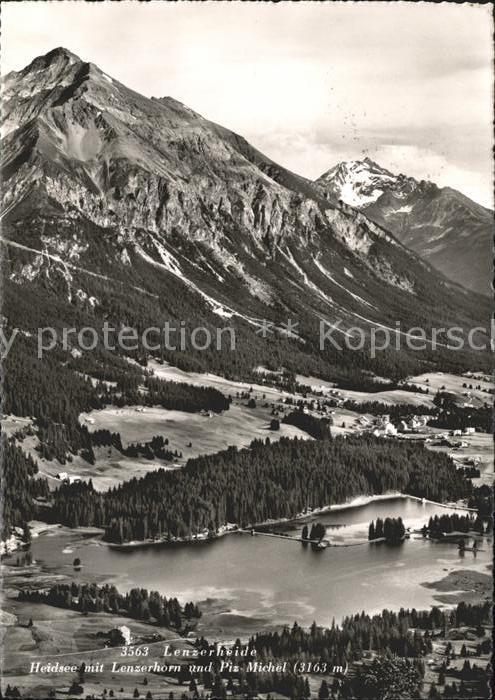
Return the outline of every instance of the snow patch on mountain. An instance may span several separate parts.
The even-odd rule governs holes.
[[[412,209],[412,205],[405,205],[395,210],[394,211],[395,214],[402,213],[411,213]]]
[[[155,238],[153,238],[153,243],[161,258],[166,269],[168,270],[181,279],[185,279],[185,277],[176,258]]]
[[[317,182],[323,185],[326,183],[330,184],[334,195],[350,206],[358,208],[376,201],[383,194],[385,187],[395,180],[395,176],[379,166],[369,159],[362,161],[355,160],[342,162],[322,175]]]
[[[19,126],[19,122],[14,117],[10,117],[4,121],[0,128],[0,138],[4,138],[10,133],[16,130]]]
[[[255,319],[241,313],[221,302],[205,292],[196,284],[185,275],[180,268],[177,260],[158,242],[154,241],[161,258],[164,262],[159,262],[146,253],[138,243],[135,249],[140,256],[150,264],[163,269],[173,274],[180,279],[191,289],[201,296],[211,308],[212,313],[225,318],[231,318],[235,316],[243,319],[252,325],[259,326],[262,320]]]
[[[75,293],[75,297],[81,302],[87,302],[92,309],[100,303],[97,297],[90,295],[82,289],[78,288]]]
[[[320,263],[318,259],[315,259],[314,262],[316,266],[324,276],[328,278],[332,283],[340,288],[348,294],[357,301],[368,306],[372,308],[376,308],[375,306],[358,295],[355,294],[343,285],[338,282],[324,266]]]
[[[359,209],[365,208],[374,203],[387,191],[393,191],[395,197],[400,199],[408,196],[418,184],[413,178],[408,178],[401,174],[396,176],[367,157],[362,161],[356,160],[341,162],[322,175],[316,182],[322,189],[330,193],[347,205]]]
[[[383,192],[383,190],[379,188],[373,188],[369,194],[363,194],[363,182],[344,182],[340,189],[340,197],[344,202],[350,206],[353,206],[357,208],[375,201],[380,197]]]
[[[120,258],[123,265],[130,265],[131,262],[128,250],[124,247],[121,252]]]
[[[325,302],[333,305],[333,299],[316,285],[315,283],[310,280],[306,272],[299,266],[294,257],[290,249],[286,248],[286,251],[280,249],[280,251],[286,258],[301,276],[305,285],[313,291]]]

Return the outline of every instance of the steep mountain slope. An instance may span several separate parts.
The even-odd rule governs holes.
[[[417,253],[447,277],[474,291],[491,295],[493,230],[493,212],[477,204],[456,190],[447,187],[441,188],[430,182],[416,180],[401,174],[396,176],[367,158],[362,161],[342,162],[322,175],[316,182],[322,192],[362,211],[372,220],[390,231],[406,246]]]
[[[207,355],[210,368],[240,373],[262,361],[295,366],[307,363],[310,370],[324,373],[338,365],[369,366],[386,374],[406,372],[407,356],[386,355],[370,363],[366,353],[330,354],[319,347],[318,327],[321,319],[340,324],[336,334],[345,337],[350,327],[360,325],[368,332],[376,324],[407,329],[413,326],[488,325],[489,304],[443,278],[362,213],[338,204],[337,199],[268,159],[238,135],[207,120],[172,98],[145,98],[64,49],[56,49],[3,79],[3,228],[7,285],[5,316],[19,316],[32,326],[41,318],[56,323],[92,320],[97,326],[105,319],[142,327],[185,318],[192,325],[233,323],[247,341],[234,357]],[[290,338],[276,345],[258,335],[263,318],[274,324],[273,332]],[[470,354],[446,352],[451,362],[471,365]],[[20,285],[36,312],[14,300]],[[300,323],[296,331],[286,334],[281,324],[290,318]],[[445,362],[442,352],[423,355],[421,361]],[[186,350],[186,356],[202,364],[204,359]]]

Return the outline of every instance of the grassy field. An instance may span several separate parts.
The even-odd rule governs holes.
[[[189,639],[180,636],[173,630],[109,613],[81,613],[39,603],[19,602],[17,596],[19,590],[66,581],[66,577],[44,571],[39,565],[14,566],[4,565],[4,610],[1,621],[2,641],[4,651],[2,683],[3,694],[7,684],[18,687],[23,697],[46,699],[51,689],[56,688],[56,698],[74,697],[68,693],[72,683],[77,677],[77,669],[84,662],[89,670],[85,671],[82,697],[112,697],[125,699],[136,697],[135,688],[141,698],[167,698],[172,691],[177,699],[189,689],[187,685],[179,685],[172,675],[129,670],[143,664],[165,664],[176,666],[181,658],[164,655],[165,646],[182,651],[192,648]],[[430,683],[438,681],[438,668],[445,659],[445,644],[450,640],[456,657],[451,656],[446,676],[455,679],[454,672],[462,667],[461,648],[465,643],[471,661],[483,666],[489,662],[489,654],[478,654],[476,650],[478,642],[490,634],[488,627],[479,638],[470,628],[449,629],[448,637],[434,641],[433,650],[425,659],[426,670],[425,687],[427,692]],[[491,595],[491,576],[479,570],[454,570],[440,580],[422,584],[437,591],[440,604],[452,605],[461,600],[472,602],[489,599]],[[121,626],[129,627],[132,638],[131,649],[147,647],[147,656],[134,657],[123,653],[122,647],[105,647],[106,636],[110,630]],[[30,673],[31,663],[58,664],[73,668],[61,672]],[[310,680],[312,688],[317,692],[322,676],[313,676]],[[113,670],[112,663],[129,667],[125,672]],[[204,688],[198,686],[200,696]],[[79,579],[85,580],[83,572]]]
[[[231,395],[235,397],[237,393],[242,393],[253,389],[252,396],[262,401],[264,395],[267,402],[275,402],[288,397],[295,398],[301,398],[298,395],[281,390],[275,387],[267,386],[260,384],[230,380],[215,374],[209,373],[202,373],[186,372],[175,367],[165,362],[162,364],[156,361],[149,361],[147,368],[153,371],[156,376],[166,381],[183,382],[199,386],[203,386],[215,388],[225,395]],[[259,377],[263,376],[261,372]]]
[[[481,473],[480,477],[472,480],[474,485],[478,486],[482,484],[492,484],[494,472],[493,467],[493,438],[491,434],[483,433],[477,433],[470,435],[463,435],[459,438],[449,438],[453,441],[460,441],[467,443],[467,447],[455,449],[448,447],[432,446],[431,444],[427,444],[428,449],[447,453],[452,457],[458,466],[467,466],[466,461],[473,460],[477,458],[481,461],[475,465],[480,469]],[[436,433],[442,433],[446,431],[440,429],[436,429]]]
[[[272,387],[230,381],[216,375],[187,373],[168,365],[149,363],[156,375],[166,380],[214,387],[233,398],[230,410],[209,417],[154,407],[138,413],[135,407],[116,408],[112,407],[90,413],[95,423],[85,423],[90,430],[103,428],[121,433],[123,443],[144,442],[158,434],[169,439],[169,449],[182,453],[182,457],[170,462],[126,458],[112,449],[98,448],[96,465],[90,465],[78,456],[66,465],[41,459],[36,450],[38,439],[35,433],[22,440],[22,448],[37,459],[41,474],[49,478],[51,486],[60,483],[56,476],[61,470],[80,475],[84,479],[91,477],[96,488],[106,489],[124,480],[164,466],[174,468],[182,466],[188,458],[221,450],[231,445],[246,446],[255,438],[278,440],[284,436],[312,439],[297,428],[281,423],[279,432],[269,430],[273,403],[282,415],[293,408],[283,403],[287,398],[298,399],[302,397]],[[18,687],[24,697],[45,698],[53,687],[57,688],[56,698],[66,698],[75,673],[28,674],[31,661],[71,663],[77,665],[103,663],[108,670],[114,661],[128,664],[143,663],[143,659],[122,657],[120,648],[104,649],[104,638],[97,634],[122,625],[129,627],[136,643],[158,633],[161,641],[148,643],[149,655],[145,662],[175,663],[173,659],[162,657],[164,644],[173,639],[177,647],[186,648],[190,643],[170,630],[116,615],[90,613],[86,615],[41,604],[21,602],[16,599],[19,588],[65,581],[74,574],[69,568],[59,568],[55,574],[36,563],[28,567],[5,565],[3,569],[4,598],[0,629],[4,653],[2,687],[3,695],[7,684]],[[171,690],[178,699],[188,686],[178,686],[174,679],[154,674],[107,672],[87,672],[82,696],[108,697],[111,690],[114,698],[132,698],[137,687],[140,697],[167,698]],[[358,401],[382,401],[386,403],[428,404],[442,387],[454,392],[460,401],[466,401],[464,383],[488,389],[492,386],[488,381],[437,373],[414,377],[408,381],[431,389],[428,395],[399,390],[370,393],[342,390],[340,396]],[[460,600],[475,601],[490,595],[491,578],[479,569],[475,571],[452,572],[442,580],[425,585],[436,590],[439,604],[448,605]],[[477,433],[460,438],[469,445],[459,450],[428,445],[429,449],[448,452],[461,465],[465,459],[480,458],[481,478],[473,483],[490,483],[493,479],[493,446],[491,435]],[[332,413],[334,434],[357,432],[359,414],[338,407]],[[31,419],[9,416],[4,419],[2,429],[8,436],[33,425]],[[314,390],[328,392],[333,385],[315,378],[299,376],[298,381],[313,386]],[[487,393],[473,388],[473,404],[478,405],[493,398]],[[247,400],[239,395],[247,391],[256,402],[256,408],[247,408]],[[430,437],[446,431],[427,427],[424,435]],[[443,650],[439,647],[432,656],[436,661],[442,657]],[[427,682],[437,677],[427,669]],[[83,567],[78,576],[81,581],[87,576]],[[317,691],[317,684],[312,678],[312,686]]]
[[[485,402],[491,403],[493,399],[493,395],[488,392],[494,388],[493,382],[486,376],[482,379],[476,379],[473,377],[437,372],[435,373],[427,373],[413,377],[408,380],[411,384],[417,385],[424,389],[428,387],[433,397],[437,391],[444,390],[453,393],[457,396],[458,401],[462,403],[470,403],[477,407],[482,406]],[[474,389],[468,389],[471,384]],[[469,392],[471,396],[464,396]],[[479,385],[481,389],[475,389]],[[462,386],[466,383],[467,387]]]
[[[247,400],[235,398],[228,411],[210,416],[151,407],[139,412],[132,406],[121,408],[111,407],[81,415],[79,420],[91,431],[103,429],[121,433],[124,448],[133,442],[146,442],[157,434],[169,439],[168,449],[183,456],[170,461],[126,457],[113,448],[95,448],[96,463],[91,465],[79,456],[74,456],[71,462],[64,464],[55,459],[50,461],[42,458],[36,449],[39,443],[36,433],[26,436],[21,443],[23,450],[34,458],[38,464],[40,476],[46,477],[51,487],[56,488],[60,483],[57,474],[64,472],[79,476],[84,480],[91,478],[96,489],[104,491],[127,479],[140,476],[159,468],[176,468],[181,466],[190,458],[203,454],[215,453],[232,445],[242,448],[248,446],[255,438],[277,440],[283,437],[311,439],[308,434],[293,426],[281,423],[278,431],[270,430],[272,404],[282,399],[283,392],[273,392],[268,388],[260,387],[260,391],[249,394],[256,400],[256,408],[247,408]],[[10,416],[4,420],[4,429],[7,436],[32,425],[32,420]],[[280,405],[278,410],[288,412],[290,407]]]
[[[58,662],[66,666],[105,664],[103,670],[85,673],[84,695],[103,696],[104,689],[113,691],[115,698],[132,698],[136,687],[139,691],[143,699],[149,691],[154,698],[167,697],[169,692],[186,690],[187,686],[180,687],[174,679],[150,673],[112,673],[112,662],[129,665],[160,663],[177,664],[177,659],[162,656],[167,641],[175,648],[190,648],[190,643],[177,635],[175,631],[109,613],[82,613],[43,604],[16,601],[18,589],[40,585],[49,585],[66,580],[64,576],[44,573],[37,565],[26,567],[4,566],[4,594],[2,626],[3,666],[2,693],[8,684],[18,687],[23,697],[47,698],[50,689],[57,688],[57,697],[68,697],[69,687],[78,674],[71,670],[64,672],[30,673],[31,663],[45,664]],[[123,657],[121,647],[105,648],[105,636],[98,635],[124,625],[130,629],[133,644],[145,644],[148,648],[148,657]]]
[[[426,395],[418,392],[411,392],[400,389],[387,390],[372,393],[346,389],[339,389],[340,394],[339,398],[352,400],[357,402],[378,401],[392,405],[400,403],[407,403],[413,405],[433,405],[433,400],[434,394],[430,395]],[[313,377],[301,375],[297,375],[297,381],[303,385],[310,386],[312,390],[329,394],[330,390],[336,387],[334,383],[330,382]]]
[[[92,479],[94,487],[98,490],[106,490],[129,478],[143,476],[148,472],[160,468],[176,468],[177,463],[156,459],[151,461],[141,457],[131,458],[123,455],[113,448],[94,448],[96,461],[93,466],[78,455],[73,456],[71,461],[63,464],[56,459],[48,460],[42,457],[37,450],[39,440],[35,431],[32,435],[28,435],[19,442],[24,452],[32,457],[38,465],[39,472],[38,476],[47,478],[50,488],[58,488],[61,482],[57,475],[64,472],[74,476],[80,476],[82,480]],[[7,436],[13,435],[16,431],[33,426],[32,419],[13,416],[7,416],[2,422],[2,428]]]
[[[226,394],[234,395],[238,392],[244,392],[252,388],[255,395],[261,396],[265,393],[267,401],[276,401],[289,397],[298,398],[298,396],[274,387],[270,387],[259,384],[252,384],[228,380],[215,374],[202,374],[186,372],[165,363],[163,365],[155,361],[150,361],[147,368],[153,370],[156,376],[168,381],[186,382],[197,385],[213,387]],[[370,401],[375,400],[390,404],[403,403],[432,405],[434,394],[428,395],[406,391],[398,389],[374,393],[340,389],[341,398],[359,401]],[[316,392],[327,394],[335,387],[335,383],[314,377],[302,375],[296,375],[297,382],[303,385],[309,386]]]
[[[134,407],[117,408],[109,407],[89,414],[95,422],[87,426],[89,430],[104,429],[120,432],[124,446],[137,441],[143,442],[149,440],[155,435],[162,435],[169,439],[168,449],[180,451],[184,456],[175,463],[182,463],[189,458],[222,450],[231,445],[246,447],[254,438],[277,440],[284,436],[289,437],[310,438],[307,434],[293,426],[281,424],[278,431],[270,431],[270,408],[258,406],[254,409],[248,408],[245,401],[233,403],[228,411],[208,417],[197,413],[168,410],[157,407],[146,408],[145,412],[137,412]]]
[[[351,390],[342,390],[342,398],[349,399],[358,402],[363,402],[376,401],[386,403],[392,405],[405,403],[415,406],[424,405],[429,406],[433,406],[433,401],[434,395],[429,395],[407,391],[400,389],[391,390],[371,393]]]
[[[157,407],[146,408],[142,413],[132,406],[121,408],[110,407],[81,416],[81,421],[91,430],[102,428],[121,433],[124,445],[134,442],[145,442],[158,434],[169,439],[169,449],[183,455],[171,461],[128,458],[111,448],[96,448],[96,465],[91,465],[76,455],[72,462],[62,466],[57,460],[49,461],[42,459],[37,451],[38,441],[36,434],[28,436],[22,441],[23,449],[37,460],[41,475],[47,477],[54,489],[59,483],[57,474],[64,471],[93,481],[95,488],[105,490],[129,478],[142,475],[157,468],[176,468],[182,466],[188,458],[216,452],[232,445],[245,448],[255,438],[276,440],[283,436],[309,438],[306,434],[294,427],[281,424],[279,432],[269,430],[272,408],[276,406],[280,419],[293,408],[284,402],[301,400],[301,395],[261,384],[233,381],[214,374],[185,372],[168,364],[151,361],[147,367],[158,377],[167,381],[182,382],[215,388],[233,399],[230,409],[222,414],[209,417],[177,411],[170,411]],[[412,405],[433,405],[434,394],[443,387],[456,394],[459,402],[472,401],[476,406],[492,399],[486,391],[492,387],[488,377],[477,379],[438,372],[420,375],[409,379],[411,383],[431,390],[428,395],[398,389],[373,393],[340,389],[340,398],[353,400],[358,402],[379,401],[387,404],[408,403]],[[474,483],[488,483],[493,475],[492,462],[493,448],[489,436],[479,434],[462,439],[469,443],[469,447],[452,454],[460,465],[467,459],[479,457],[482,476]],[[362,428],[358,421],[360,415],[339,407],[332,410],[333,434],[354,433]],[[335,384],[312,376],[297,375],[298,382],[312,387],[313,391],[328,394]],[[32,424],[30,418],[6,417],[3,427],[7,436]],[[463,395],[470,390],[463,387],[464,383],[480,386],[479,390],[473,388],[470,400]],[[240,398],[247,393],[256,401],[256,408],[247,408],[247,398]],[[436,429],[428,429],[425,434],[435,435]],[[432,448],[452,453],[451,448]],[[88,417],[95,423],[87,422]],[[260,371],[260,379],[265,375]],[[309,393],[308,399],[315,397]]]
[[[429,395],[419,392],[405,391],[401,389],[387,390],[371,394],[367,392],[339,389],[341,398],[350,399],[361,402],[374,400],[389,404],[406,403],[413,405],[433,405],[433,398],[438,391],[444,390],[455,394],[459,403],[471,403],[475,406],[481,406],[486,402],[491,403],[492,395],[488,392],[494,388],[493,382],[487,377],[476,379],[472,377],[439,372],[435,373],[428,373],[408,378],[408,383],[419,386],[422,390],[429,389]],[[313,391],[321,391],[328,394],[335,387],[335,383],[314,377],[301,375],[296,375],[298,383],[311,387]],[[470,396],[465,395],[470,392]],[[470,384],[473,388],[469,389]]]

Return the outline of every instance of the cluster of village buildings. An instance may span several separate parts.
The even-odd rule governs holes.
[[[359,417],[356,422],[361,426],[363,430],[370,430],[374,436],[382,436],[397,435],[399,432],[402,433],[418,431],[426,426],[430,416],[418,415],[412,416],[406,420],[401,420],[395,425],[391,420],[389,414],[384,414],[379,416],[371,418],[364,416]]]

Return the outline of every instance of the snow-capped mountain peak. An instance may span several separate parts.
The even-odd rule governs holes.
[[[387,190],[410,192],[417,184],[413,178],[408,178],[403,175],[395,175],[367,157],[363,160],[352,160],[341,162],[323,174],[316,182],[328,192],[352,207],[360,208],[377,201],[380,196]]]
[[[199,303],[209,314],[240,318],[251,327],[264,317],[279,322],[281,310],[309,318],[343,319],[350,328],[358,318],[365,323],[393,324],[398,319],[425,318],[425,307],[436,320],[440,306],[449,312],[452,286],[360,211],[346,210],[321,187],[283,168],[249,144],[243,137],[206,119],[173,98],[151,99],[132,90],[90,62],[83,61],[60,49],[34,60],[26,69],[6,76],[8,99],[4,97],[3,182],[3,225],[9,248],[34,254],[36,262],[16,258],[12,272],[14,282],[45,281],[49,263],[50,279],[63,286],[70,304],[83,289],[87,299],[102,297],[98,279],[118,280],[131,276],[133,288],[153,297],[161,290],[196,309]],[[369,160],[349,166],[347,176],[358,174],[364,188],[377,188],[393,176]],[[467,305],[466,315],[477,319],[478,310],[460,289],[455,291],[459,306]],[[53,266],[60,266],[60,275],[55,276]]]
[[[458,192],[447,187],[441,188],[432,182],[392,173],[366,157],[363,161],[353,160],[340,163],[323,174],[315,183],[325,196],[339,200],[349,206],[359,210],[376,223],[393,233],[402,243],[416,252],[451,279],[482,293],[490,293],[491,261],[492,216],[490,212]],[[481,273],[473,276],[473,270]]]

